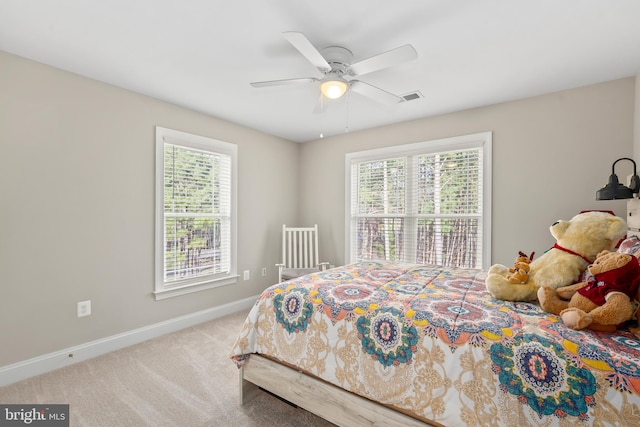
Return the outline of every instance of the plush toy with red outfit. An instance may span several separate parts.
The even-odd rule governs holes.
[[[634,255],[616,252],[602,251],[597,257],[593,264],[588,268],[593,277],[587,281],[555,290],[544,286],[538,290],[538,299],[542,308],[546,311],[560,316],[565,324],[574,329],[582,329],[586,328],[609,331],[615,330],[618,326],[634,317],[636,311],[634,301],[638,299],[640,288],[640,263]]]

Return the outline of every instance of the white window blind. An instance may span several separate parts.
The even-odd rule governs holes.
[[[486,163],[490,152],[490,133],[449,139],[349,154],[348,159],[349,174],[348,205],[350,209],[348,220],[349,262],[364,260],[387,260],[458,267],[481,268],[488,266],[490,227],[489,197],[490,169]]]
[[[158,194],[162,203],[158,203],[158,240],[161,247],[157,248],[157,267],[156,294],[179,288],[183,294],[186,287],[195,286],[194,290],[201,288],[203,284],[210,284],[235,276],[234,233],[235,216],[234,207],[235,201],[234,182],[235,145],[166,129],[158,128],[159,137],[157,141],[159,154],[158,165],[162,172],[158,185],[162,187]]]

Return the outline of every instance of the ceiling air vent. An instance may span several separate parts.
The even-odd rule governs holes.
[[[400,96],[405,100],[403,101],[412,101],[423,98],[425,97],[418,91],[413,91],[415,92],[411,92]]]

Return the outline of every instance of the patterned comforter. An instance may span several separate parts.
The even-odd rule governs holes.
[[[239,367],[255,352],[286,362],[351,392],[448,426],[471,425],[539,426],[544,425],[640,425],[640,341],[627,329],[612,333],[573,330],[565,327],[560,318],[543,312],[537,304],[504,302],[492,298],[484,287],[484,271],[380,262],[365,262],[328,270],[272,286],[263,293],[246,319],[230,355]]]

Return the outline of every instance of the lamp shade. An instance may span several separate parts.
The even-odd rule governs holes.
[[[596,196],[596,200],[603,200],[626,199],[633,198],[633,194],[631,189],[623,184],[619,183],[617,175],[614,174],[609,177],[609,183],[604,187],[597,191]]]
[[[326,80],[322,81],[320,85],[321,91],[326,98],[335,99],[339,98],[345,94],[348,89],[348,83],[344,79],[340,78],[333,78]]]
[[[629,158],[620,158],[613,163],[612,168],[612,172],[609,178],[609,181],[607,185],[596,192],[596,200],[604,200],[627,199],[633,198],[635,193],[636,195],[640,189],[640,179],[636,173],[636,162]],[[615,164],[621,160],[630,160],[633,164],[633,175],[630,183],[630,187],[628,187],[619,182],[618,176],[615,173]]]

